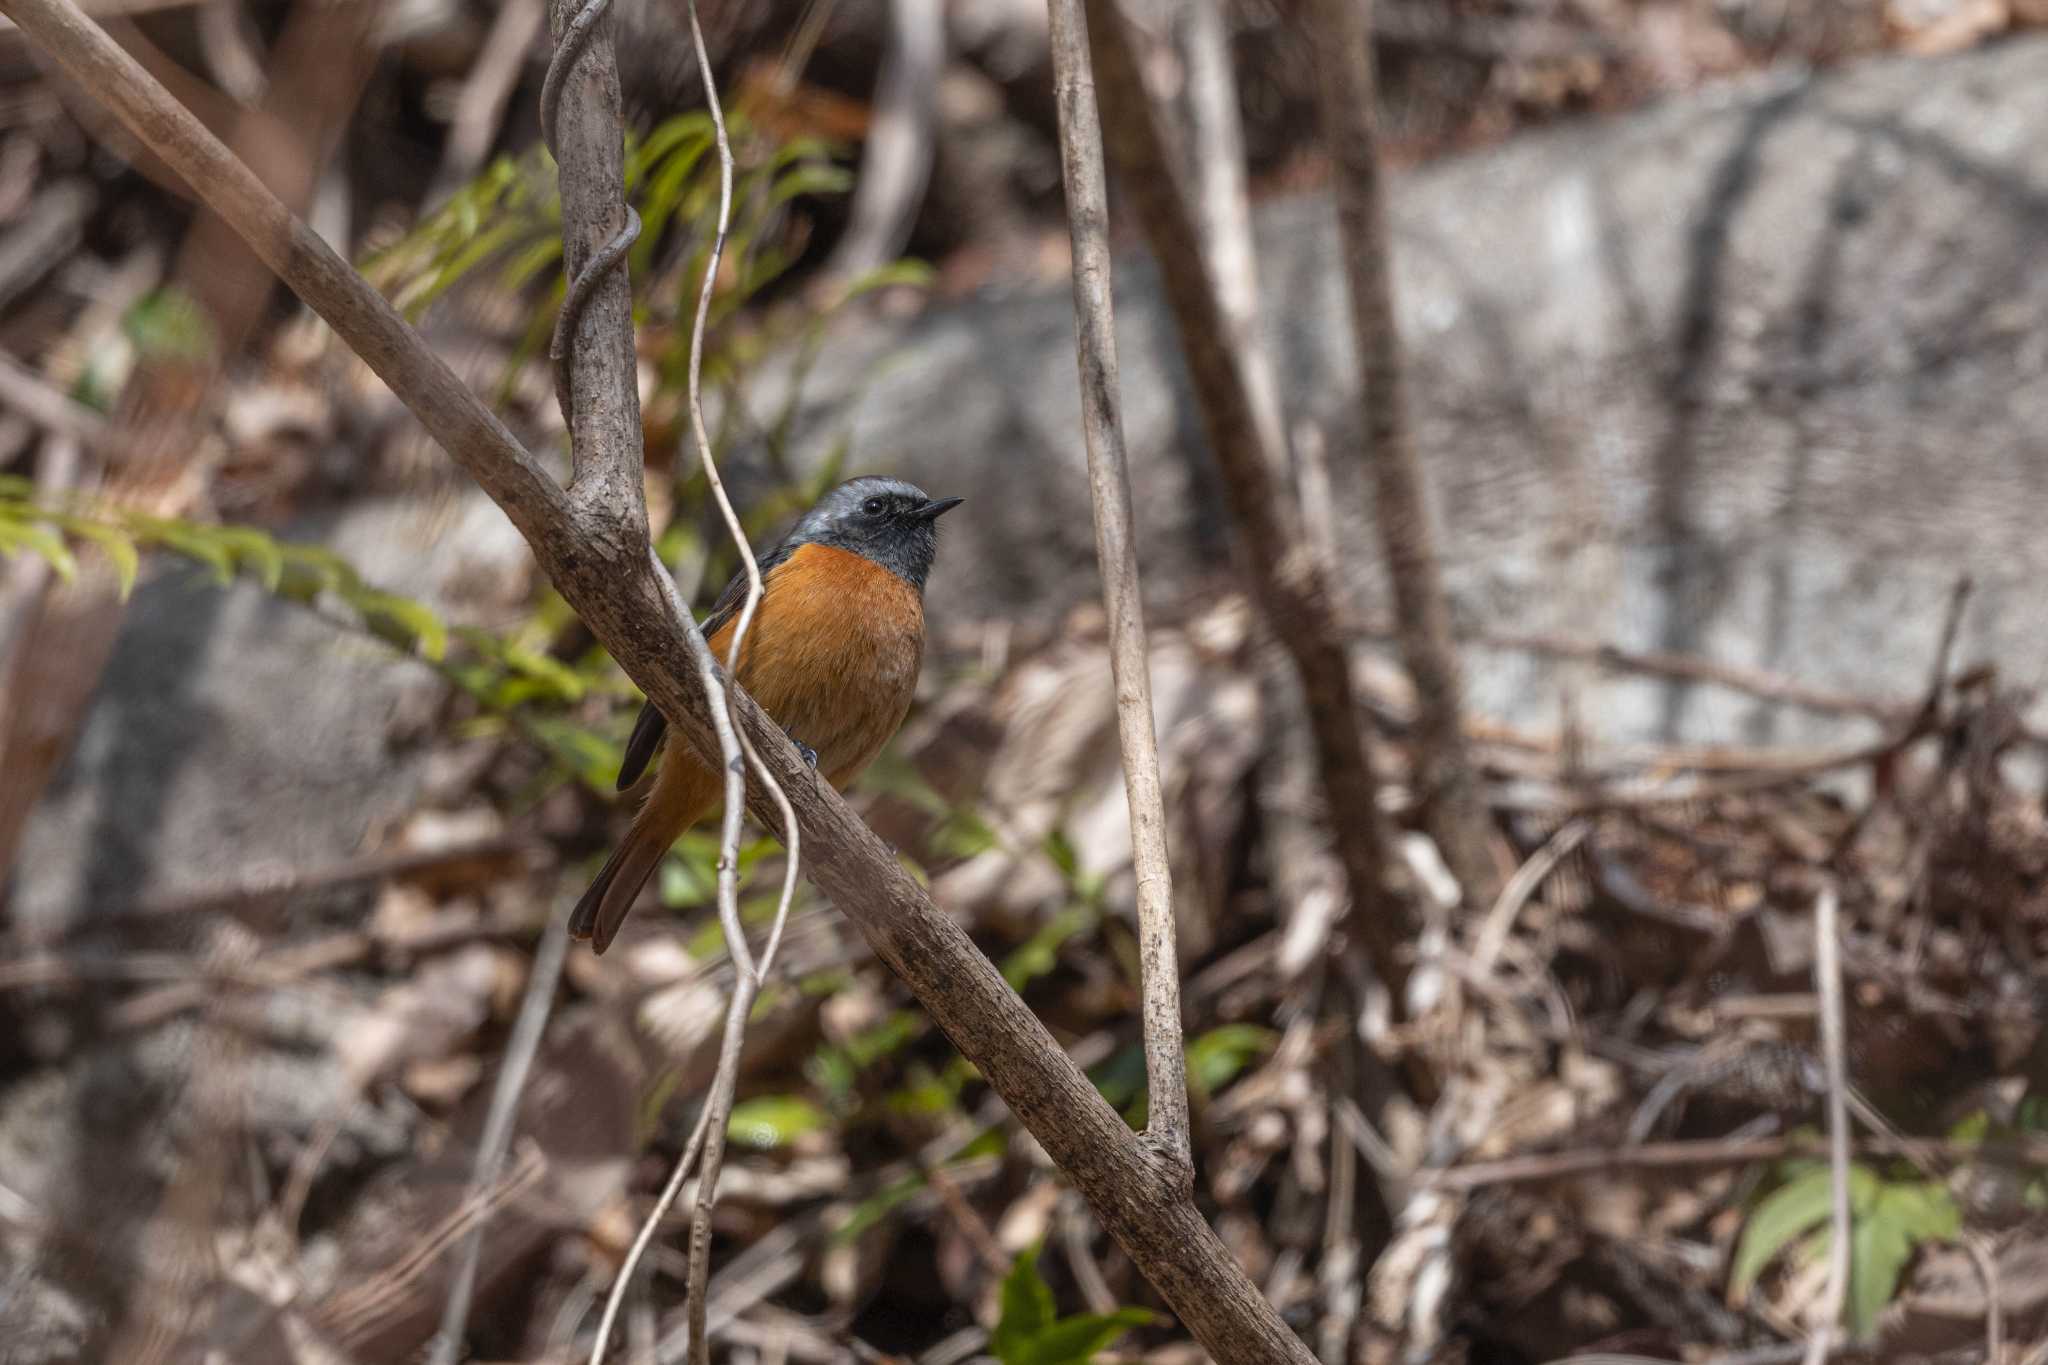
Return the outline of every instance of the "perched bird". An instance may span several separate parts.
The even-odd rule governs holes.
[[[840,484],[825,495],[759,564],[765,586],[737,664],[737,679],[835,787],[856,779],[898,729],[908,712],[921,664],[924,637],[923,590],[936,551],[936,520],[962,498],[933,499],[907,481],[865,476]],[[626,835],[574,909],[569,932],[604,953],[646,881],[676,838],[721,802],[724,780],[686,743],[669,744],[654,784]],[[651,701],[644,706],[626,747],[617,786],[623,792],[642,776],[666,729],[667,720]],[[727,586],[702,626],[711,649],[723,667],[748,586],[744,571]]]

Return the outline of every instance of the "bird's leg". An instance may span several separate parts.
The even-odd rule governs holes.
[[[817,769],[819,761],[819,756],[815,749],[796,737],[793,733],[785,728],[785,734],[795,746],[807,766],[813,770]]]

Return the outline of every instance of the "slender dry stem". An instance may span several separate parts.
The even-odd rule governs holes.
[[[1188,1105],[1172,889],[1127,465],[1119,402],[1105,171],[1086,27],[1079,0],[1050,0],[1051,38],[1061,154],[1070,229],[1080,391],[1096,541],[1109,629],[1120,744],[1136,869],[1144,1036],[1149,1092],[1146,1136],[1192,1190]]]
[[[738,763],[727,764],[726,803],[718,876],[719,915],[737,973],[708,1108],[709,1117],[690,1234],[688,1282],[690,1360],[696,1365],[709,1361],[709,1336],[706,1313],[711,1221],[736,1088],[747,1020],[785,926],[799,865],[801,834],[785,792],[750,743],[742,736],[744,753],[782,814],[786,855],[784,882],[767,945],[758,969],[747,946],[738,901],[738,843],[745,796],[745,774]],[[748,591],[737,618],[726,662],[729,674],[736,675],[742,646],[765,590],[758,563],[718,473],[704,419],[701,396],[703,342],[716,279],[730,223],[734,166],[721,103],[707,52],[695,0],[690,0],[688,11],[696,60],[713,124],[720,169],[720,195],[716,230],[706,264],[693,325],[688,373],[688,403],[702,466],[748,577]]]
[[[642,1223],[609,1293],[589,1360],[592,1365],[602,1365],[613,1328],[625,1301],[625,1291],[659,1228],[678,1198],[699,1153],[710,1123],[711,1113],[708,1103],[648,1217]]]
[[[1816,902],[1814,971],[1821,1007],[1821,1035],[1827,1099],[1828,1142],[1832,1207],[1827,1285],[1820,1308],[1821,1320],[1808,1345],[1806,1365],[1819,1365],[1828,1359],[1843,1311],[1849,1283],[1851,1248],[1850,1136],[1847,1108],[1844,1013],[1838,926],[1838,895],[1832,884],[1823,885]]]
[[[498,1183],[520,1099],[550,1013],[568,945],[566,917],[552,916],[543,933],[532,966],[526,992],[510,1038],[480,1140],[469,1197],[479,1200]],[[472,1301],[487,1219],[479,1219],[465,1239],[430,1359],[433,1365],[452,1365],[459,1359]]]

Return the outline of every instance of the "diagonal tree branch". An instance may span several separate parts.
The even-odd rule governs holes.
[[[1177,1167],[1186,1192],[1192,1189],[1193,1176],[1172,888],[1127,464],[1121,419],[1108,230],[1108,206],[1100,127],[1081,0],[1050,0],[1051,45],[1070,233],[1079,376],[1096,540],[1110,635],[1112,672],[1136,872],[1145,1045],[1149,1098],[1146,1134],[1159,1154]]]
[[[680,666],[708,652],[646,540],[617,512],[573,502],[376,291],[278,203],[218,141],[68,0],[0,0],[0,10],[112,108],[123,123],[194,188],[375,371],[524,534],[553,583],[619,663],[710,763],[721,758],[715,735],[729,719],[697,670]],[[1229,1361],[1314,1361],[1235,1262],[1167,1166],[1127,1126],[988,960],[836,793],[808,770],[786,735],[737,688],[732,701],[742,730],[788,797],[803,831],[810,880],[856,924],[876,952],[916,994],[928,1013],[1087,1197],[1098,1218],[1212,1357]],[[749,787],[750,809],[773,829],[779,811],[765,787]]]

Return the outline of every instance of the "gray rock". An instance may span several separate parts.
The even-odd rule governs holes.
[[[2037,599],[2048,556],[2039,527],[2048,503],[2048,332],[2048,257],[2048,41],[2031,38],[1940,61],[1885,60],[1822,79],[1782,72],[1612,121],[1567,126],[1394,179],[1397,302],[1411,358],[1417,434],[1435,489],[1455,614],[1468,629],[1561,632],[1625,647],[1679,650],[1868,694],[1910,697],[1925,683],[1950,586],[1966,571],[1977,585],[1958,656],[1998,662],[2007,683],[2038,685],[2048,665]],[[1049,616],[1094,590],[1092,554],[1067,290],[1052,287],[939,307],[896,332],[844,329],[805,390],[808,449],[818,454],[852,427],[856,466],[893,471],[970,502],[950,519],[932,604],[941,619]],[[1320,199],[1269,204],[1258,216],[1265,325],[1291,417],[1327,431],[1348,573],[1369,610],[1384,602],[1367,494],[1357,476],[1356,384],[1332,214]],[[1121,259],[1116,283],[1124,394],[1149,592],[1158,598],[1203,591],[1229,545],[1213,474],[1152,268]],[[1607,740],[1820,741],[1854,727],[1709,688],[1608,679],[1580,692],[1584,720]],[[1472,650],[1473,700],[1483,712],[1536,728],[1556,725],[1565,670],[1519,654]]]
[[[77,747],[31,818],[10,904],[17,923],[35,930],[91,914],[91,909],[241,884],[267,868],[313,870],[362,850],[367,835],[409,811],[424,755],[393,748],[389,724],[407,690],[432,681],[431,671],[245,581],[220,589],[201,571],[167,559],[159,573],[138,589]],[[472,573],[517,571],[527,553],[505,519],[479,493],[465,492],[451,508],[370,500],[284,534],[286,539],[319,540],[340,552],[374,585],[450,608],[459,582]]]

